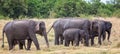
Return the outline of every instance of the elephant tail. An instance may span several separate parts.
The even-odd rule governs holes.
[[[4,48],[4,33],[5,31],[3,29],[2,36],[2,48]]]
[[[53,24],[48,31],[47,34],[49,33],[53,26]]]
[[[55,21],[50,28],[47,33],[47,35],[56,23],[58,21]]]

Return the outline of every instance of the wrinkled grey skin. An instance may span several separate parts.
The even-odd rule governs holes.
[[[75,19],[71,18],[73,19],[67,18],[69,19],[60,19],[54,22],[52,26],[51,27],[48,32],[50,31],[52,27],[53,27],[55,34],[55,45],[59,45],[59,38],[61,42],[62,45],[63,43],[63,38],[64,40],[62,33],[63,35],[64,30],[68,29],[69,28],[77,28],[85,30],[88,34],[89,36],[90,31],[89,33],[90,27],[90,21],[86,19]],[[86,45],[88,45],[87,43]],[[88,36],[88,38],[89,38],[89,37]],[[88,40],[87,39],[87,41],[88,41]]]
[[[74,28],[68,28],[70,29],[66,29],[63,34],[64,40],[65,40],[65,44],[63,45],[68,46],[69,46],[70,42],[72,42],[72,45],[75,44],[75,46],[79,46],[79,43],[81,40],[82,39],[86,40],[87,38],[85,37],[88,37],[86,32],[83,30],[78,29]]]
[[[14,20],[16,21],[9,22],[4,26],[3,31],[3,43],[2,47],[4,47],[4,32],[6,35],[9,46],[9,50],[13,49],[13,46],[14,40],[20,41],[21,40],[26,40],[27,39],[28,40],[27,49],[28,50],[30,50],[31,42],[32,42],[32,40],[35,45],[38,51],[39,50],[40,50],[39,44],[37,38],[36,39],[36,34],[40,34],[40,35],[44,36],[44,37],[46,41],[47,46],[49,47],[49,45],[47,37],[45,23],[42,21],[39,22],[31,20]],[[29,40],[28,38],[29,36]]]
[[[23,45],[25,49],[27,49],[25,44],[25,40],[19,40],[21,41],[14,40],[13,46],[15,46],[17,43],[19,45],[19,49],[23,49]]]
[[[91,35],[92,33],[91,40],[91,45],[95,44],[94,43],[94,37],[98,37],[98,43],[101,45],[102,44],[101,41],[102,36],[104,41],[104,39],[106,34],[105,31],[105,23],[103,21],[99,20],[93,20],[92,22],[91,29],[91,33],[92,31]]]

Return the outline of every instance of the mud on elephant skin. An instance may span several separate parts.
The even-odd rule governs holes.
[[[46,31],[45,23],[43,21],[39,21],[38,23],[38,21],[30,20],[16,20],[9,22],[4,26],[3,31],[3,43],[2,47],[4,47],[4,32],[6,35],[9,47],[9,50],[13,49],[13,44],[14,40],[26,40],[26,39],[28,40],[27,49],[30,50],[31,42],[32,42],[32,40],[35,45],[38,51],[39,50],[40,50],[39,44],[37,38],[36,39],[36,34],[40,34],[40,35],[44,36],[47,46],[49,47],[49,45]],[[28,38],[26,37],[30,37],[30,39],[27,39]]]
[[[85,42],[85,46],[88,46],[88,38],[89,38],[87,33],[83,30],[78,29],[74,28],[68,28],[70,29],[66,29],[63,34],[64,39],[65,41],[64,45],[67,46],[69,46],[70,42],[72,42],[72,45],[75,44],[75,46],[79,46],[79,41],[80,43],[81,39],[84,39],[85,40],[84,44]]]

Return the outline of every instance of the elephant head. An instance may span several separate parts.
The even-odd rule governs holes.
[[[108,21],[105,21],[105,27],[108,34],[108,38],[107,38],[109,42],[110,35],[111,33],[112,23]]]
[[[93,20],[89,23],[91,24],[90,27],[90,38],[94,37],[91,35],[93,35],[93,31],[95,28],[93,27],[97,27],[94,25],[97,24],[96,20]],[[93,30],[93,28],[94,28],[94,29]]]
[[[82,42],[84,38],[84,44],[85,46],[89,46],[89,34],[86,34],[88,33],[84,31],[86,30],[81,30],[79,31],[81,43]]]
[[[42,20],[41,22],[37,22],[35,27],[36,29],[36,33],[42,35],[40,36],[44,36],[47,46],[48,48],[49,46],[48,40],[47,36],[45,24]]]

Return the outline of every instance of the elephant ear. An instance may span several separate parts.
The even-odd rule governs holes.
[[[35,27],[36,29],[37,32],[39,29],[39,24],[41,23],[37,23]]]
[[[45,28],[45,24],[42,20],[39,24],[39,29],[43,31]]]

